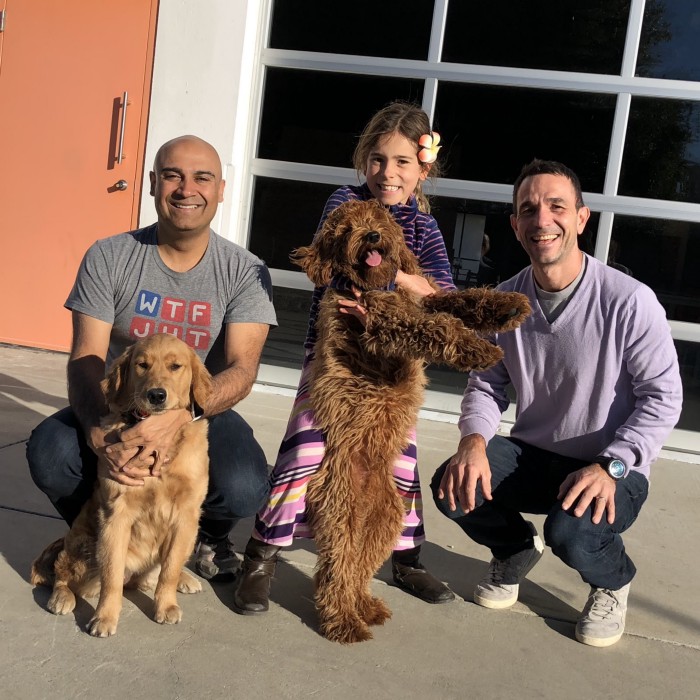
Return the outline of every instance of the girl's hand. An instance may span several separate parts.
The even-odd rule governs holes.
[[[429,296],[435,293],[436,291],[428,281],[428,280],[419,275],[409,275],[400,270],[397,273],[395,281],[398,286],[407,291],[417,296],[422,297]]]
[[[339,313],[354,316],[364,327],[366,324],[367,310],[360,302],[362,294],[353,284],[352,291],[355,297],[355,300],[343,299],[338,299],[338,307]]]

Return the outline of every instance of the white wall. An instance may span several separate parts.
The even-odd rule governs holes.
[[[146,225],[156,220],[156,215],[149,189],[148,173],[151,169],[155,152],[167,140],[185,134],[194,134],[210,142],[220,154],[227,182],[224,202],[213,223],[214,230],[243,245],[246,232],[231,223],[240,220],[243,167],[233,167],[246,157],[246,147],[251,108],[251,82],[256,62],[260,21],[260,4],[258,0],[161,0],[157,26],[151,100],[147,137],[140,225]]]

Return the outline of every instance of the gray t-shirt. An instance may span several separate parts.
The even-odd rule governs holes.
[[[201,261],[188,272],[175,272],[165,265],[158,252],[156,235],[157,224],[97,241],[87,251],[80,266],[74,286],[65,304],[67,308],[112,324],[107,366],[131,344],[140,338],[159,332],[171,333],[183,340],[198,353],[213,374],[225,369],[224,346],[224,325],[230,323],[262,323],[276,326],[276,316],[272,301],[272,287],[268,269],[261,260],[245,249],[211,232],[208,247]]]

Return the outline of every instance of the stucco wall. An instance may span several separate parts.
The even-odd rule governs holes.
[[[232,165],[243,163],[251,109],[250,88],[257,52],[260,5],[256,0],[161,0],[157,28],[154,63],[151,106],[149,118],[140,220],[140,226],[155,221],[155,210],[149,193],[148,174],[158,147],[167,140],[183,134],[195,134],[211,142],[221,156],[227,183],[225,201],[213,223],[215,230],[236,242],[244,243],[245,233],[237,223],[241,218],[241,168]]]

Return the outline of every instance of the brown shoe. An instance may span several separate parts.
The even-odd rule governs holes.
[[[269,603],[270,582],[276,568],[277,556],[280,547],[266,544],[251,537],[246,547],[237,585],[233,600],[234,610],[240,614],[247,615],[261,614],[268,611]]]
[[[427,571],[419,560],[420,546],[410,550],[400,551],[395,551],[392,556],[392,566],[393,580],[399,587],[426,602],[433,604],[440,604],[452,601],[455,597],[454,593],[444,584]]]

